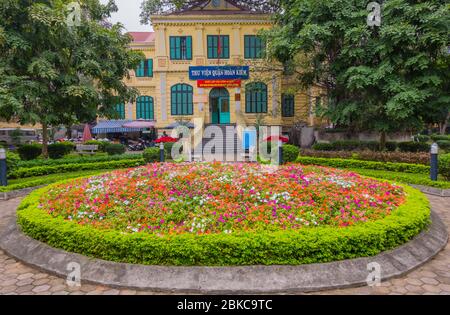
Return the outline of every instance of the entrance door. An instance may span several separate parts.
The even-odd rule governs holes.
[[[210,105],[211,123],[216,124],[230,124],[230,105],[229,94],[226,88],[215,88],[211,90],[209,99]]]

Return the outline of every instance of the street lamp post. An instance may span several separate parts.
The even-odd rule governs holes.
[[[160,162],[164,162],[165,161],[164,150],[164,143],[161,142],[159,148],[160,146]]]
[[[431,158],[430,167],[430,177],[432,181],[437,181],[438,175],[438,152],[439,148],[437,143],[433,143],[431,146],[430,154]]]
[[[7,186],[7,170],[6,155],[6,151],[4,148],[0,148],[0,186]]]

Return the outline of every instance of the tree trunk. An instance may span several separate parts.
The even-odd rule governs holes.
[[[42,154],[45,159],[49,158],[48,157],[48,137],[49,139],[48,132],[48,127],[47,123],[43,122],[42,125]]]
[[[384,151],[386,146],[386,132],[384,131],[383,130],[380,134],[380,151]]]
[[[447,115],[447,116],[443,124],[441,124],[440,134],[443,135],[445,135],[446,130],[448,125],[448,123],[450,119],[450,111]]]
[[[72,137],[72,125],[69,125],[69,124],[65,126],[66,128],[66,136],[69,141]]]

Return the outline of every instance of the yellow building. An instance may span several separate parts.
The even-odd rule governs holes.
[[[310,125],[314,124],[313,107],[320,100],[317,88],[300,91],[293,86],[294,81],[288,76],[283,75],[282,67],[267,61],[263,53],[265,45],[257,32],[272,27],[271,15],[255,12],[239,6],[230,0],[213,0],[185,10],[163,15],[156,15],[151,18],[154,32],[130,32],[134,40],[130,48],[142,51],[148,60],[141,62],[140,67],[130,73],[131,78],[126,80],[127,85],[138,89],[141,96],[133,102],[117,105],[122,120],[154,120],[157,128],[161,130],[178,121],[194,121],[195,117],[203,119],[204,123],[218,125],[237,124],[249,126],[256,123],[271,126],[281,126],[286,133],[293,123],[302,121]]]

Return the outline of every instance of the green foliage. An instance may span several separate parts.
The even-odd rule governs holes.
[[[142,154],[123,154],[121,155],[116,155],[110,156],[106,155],[100,156],[94,156],[68,157],[61,159],[56,160],[48,159],[39,159],[28,161],[19,161],[19,167],[23,168],[27,168],[39,166],[45,166],[67,164],[74,164],[87,163],[102,162],[124,160],[129,160],[142,159]]]
[[[442,180],[434,181],[431,180],[429,174],[414,174],[408,173],[387,171],[366,169],[351,168],[347,170],[353,171],[361,175],[377,178],[385,179],[387,180],[409,184],[420,185],[438,188],[443,189],[450,189],[450,181],[446,181]]]
[[[298,147],[294,145],[287,144],[282,146],[282,153],[283,157],[282,158],[284,163],[286,163],[295,162],[298,156],[300,151]]]
[[[18,179],[8,180],[8,186],[4,186],[0,187],[0,192],[7,192],[26,188],[35,187],[43,185],[48,185],[60,181],[80,177],[84,176],[95,175],[108,171],[109,170],[92,170],[72,172],[59,174],[52,174],[43,176],[33,177]]]
[[[447,1],[439,0],[422,1],[390,0],[383,1],[381,27],[369,27],[366,22],[368,13],[366,1],[342,0],[294,0],[281,2],[282,8],[276,16],[277,26],[266,32],[269,44],[268,55],[285,64],[291,62],[299,69],[297,77],[300,86],[307,87],[317,83],[326,89],[328,102],[316,110],[337,125],[349,127],[350,130],[373,130],[383,134],[391,131],[404,130],[420,130],[425,123],[442,123],[449,111],[450,98],[448,94],[450,81],[450,64],[448,26],[450,8]]]
[[[79,26],[72,28],[66,24],[68,0],[39,0],[35,1],[2,1],[0,12],[0,117],[9,120],[14,119],[24,123],[39,123],[43,125],[44,154],[46,150],[47,138],[51,126],[68,125],[78,122],[90,121],[99,116],[111,118],[118,117],[115,109],[116,105],[126,99],[134,99],[137,95],[136,89],[127,86],[123,79],[129,75],[129,70],[134,69],[144,57],[142,53],[128,48],[133,38],[124,32],[120,24],[105,26],[105,21],[117,8],[113,2],[103,5],[97,0],[82,1],[82,20]]]
[[[48,166],[40,166],[28,168],[20,168],[13,172],[8,174],[9,178],[13,179],[18,178],[22,178],[52,174],[69,172],[85,170],[106,169],[114,169],[132,167],[139,166],[145,164],[145,162],[141,157],[140,159],[122,160],[104,162],[84,163],[80,163],[76,164],[72,163],[68,164],[63,164]]]
[[[85,142],[86,145],[96,145],[98,146],[98,150],[102,152],[106,152],[106,146],[111,143],[107,142],[109,141],[90,140]]]
[[[160,160],[160,149],[156,147],[152,147],[154,148],[148,148],[144,150],[143,155],[144,160],[148,163],[159,162]]]
[[[414,137],[416,138],[415,139],[420,142],[426,143],[426,142],[430,141],[430,136],[426,135],[418,135]]]
[[[19,164],[21,160],[19,155],[10,151],[7,151],[6,153],[7,173],[13,172],[18,168],[18,164]]]
[[[429,152],[431,147],[430,146],[429,144],[422,142],[414,142],[410,141],[412,142],[402,142],[398,143],[398,147],[400,151],[405,152]]]
[[[384,162],[404,163],[417,164],[430,165],[430,154],[426,152],[388,152],[384,151],[380,152],[366,150],[354,152],[355,151],[319,151],[315,150],[301,149],[300,155],[304,156],[326,158],[334,158],[349,159]]]
[[[64,142],[66,143],[60,142],[62,143],[55,143],[48,146],[48,153],[50,158],[53,159],[60,159],[71,152],[73,150],[74,146],[73,144],[69,142]]]
[[[435,142],[437,143],[439,148],[444,150],[448,152],[449,150],[450,152],[450,140],[439,140]]]
[[[363,150],[380,151],[380,143],[376,141],[370,141],[348,140],[336,140],[338,141],[333,141],[329,143],[317,143],[312,146],[312,149],[322,151],[344,151]],[[385,142],[385,150],[390,151],[395,151],[397,147],[397,142]]]
[[[105,150],[108,154],[109,155],[117,155],[124,154],[126,150],[125,151],[125,146],[121,144],[109,144],[105,146]]]
[[[33,160],[40,156],[42,151],[42,145],[38,144],[24,144],[26,145],[21,145],[17,150],[22,160]]]
[[[417,164],[399,163],[384,162],[366,161],[350,159],[327,158],[323,158],[309,157],[299,156],[296,161],[297,162],[306,165],[313,165],[328,166],[338,168],[359,168],[363,169],[384,170],[398,172],[412,173],[419,174],[429,174],[430,168],[429,166]]]
[[[442,140],[446,141],[450,141],[450,135],[439,135],[433,134],[431,137],[432,140],[435,141]]]
[[[153,265],[291,265],[327,262],[360,257],[372,256],[405,243],[425,229],[430,222],[430,211],[428,199],[420,192],[409,187],[404,187],[408,196],[406,202],[382,219],[371,222],[367,222],[344,228],[332,227],[314,227],[295,230],[283,230],[272,232],[243,232],[228,234],[211,234],[203,235],[187,234],[162,236],[143,233],[128,234],[117,231],[97,229],[91,226],[85,226],[64,220],[60,217],[54,217],[38,208],[40,197],[46,194],[49,187],[34,192],[23,200],[18,209],[17,215],[20,228],[27,235],[54,247],[96,258],[112,261]]]
[[[450,181],[450,153],[447,154],[439,156],[438,167],[439,165],[439,174],[443,176],[446,180]]]

